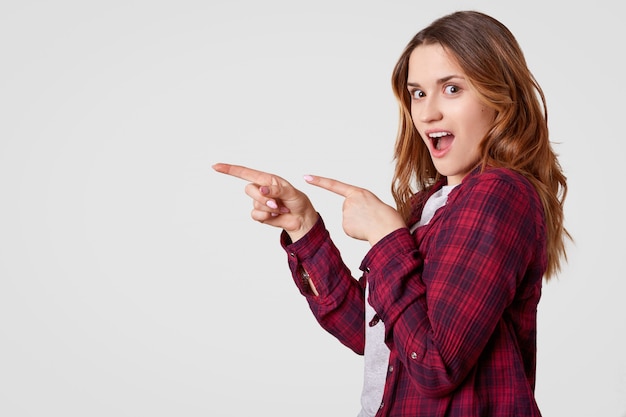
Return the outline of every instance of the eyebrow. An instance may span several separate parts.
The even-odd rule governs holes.
[[[459,75],[450,75],[445,77],[444,77],[437,80],[436,83],[440,85],[452,79],[458,78],[459,79],[463,79],[465,78]],[[418,83],[412,82],[407,82],[407,86],[412,87],[420,87],[422,86]]]

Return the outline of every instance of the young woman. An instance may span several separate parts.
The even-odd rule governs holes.
[[[540,416],[534,396],[536,356],[536,314],[543,280],[556,274],[565,255],[565,241],[569,236],[563,225],[563,203],[567,190],[566,179],[549,142],[544,94],[529,70],[516,39],[504,25],[491,17],[475,11],[461,11],[442,17],[418,33],[408,44],[393,71],[392,85],[400,106],[400,123],[395,150],[396,166],[392,188],[397,207],[389,207],[367,190],[322,177],[305,175],[305,181],[344,196],[343,229],[351,237],[369,241],[371,248],[361,263],[362,276],[357,280],[351,276],[321,219],[307,196],[280,177],[241,166],[216,163],[214,170],[250,181],[245,191],[253,200],[252,219],[283,229],[281,239],[294,280],[320,324],[356,353],[365,355],[365,375],[360,416]]]

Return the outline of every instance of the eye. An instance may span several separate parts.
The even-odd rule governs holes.
[[[450,94],[455,94],[459,92],[460,90],[460,88],[458,86],[454,85],[447,85],[445,88],[445,93]]]
[[[412,99],[419,99],[425,97],[425,93],[421,90],[417,89],[415,89],[411,91],[410,92]]]

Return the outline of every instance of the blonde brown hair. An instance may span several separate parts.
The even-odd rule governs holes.
[[[483,13],[475,11],[460,11],[439,18],[415,35],[405,48],[394,69],[392,77],[392,87],[400,106],[400,118],[394,154],[396,165],[392,186],[392,193],[399,211],[406,220],[411,216],[412,199],[416,191],[428,189],[441,178],[434,166],[426,146],[413,124],[411,116],[411,100],[407,87],[408,65],[410,53],[418,46],[424,44],[439,44],[453,57],[464,72],[470,84],[484,103],[497,111],[491,128],[481,142],[481,156],[479,167],[504,167],[517,171],[529,179],[538,192],[544,207],[547,229],[548,265],[545,276],[547,280],[560,270],[561,258],[566,259],[565,240],[571,237],[564,227],[563,205],[567,192],[566,178],[549,141],[546,100],[543,91],[528,68],[522,51],[513,35],[502,23]]]

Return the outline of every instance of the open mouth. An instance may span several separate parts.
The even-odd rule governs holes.
[[[433,132],[428,134],[428,138],[429,137],[435,150],[443,150],[448,148],[452,144],[454,137],[450,132],[442,131],[439,132]]]

